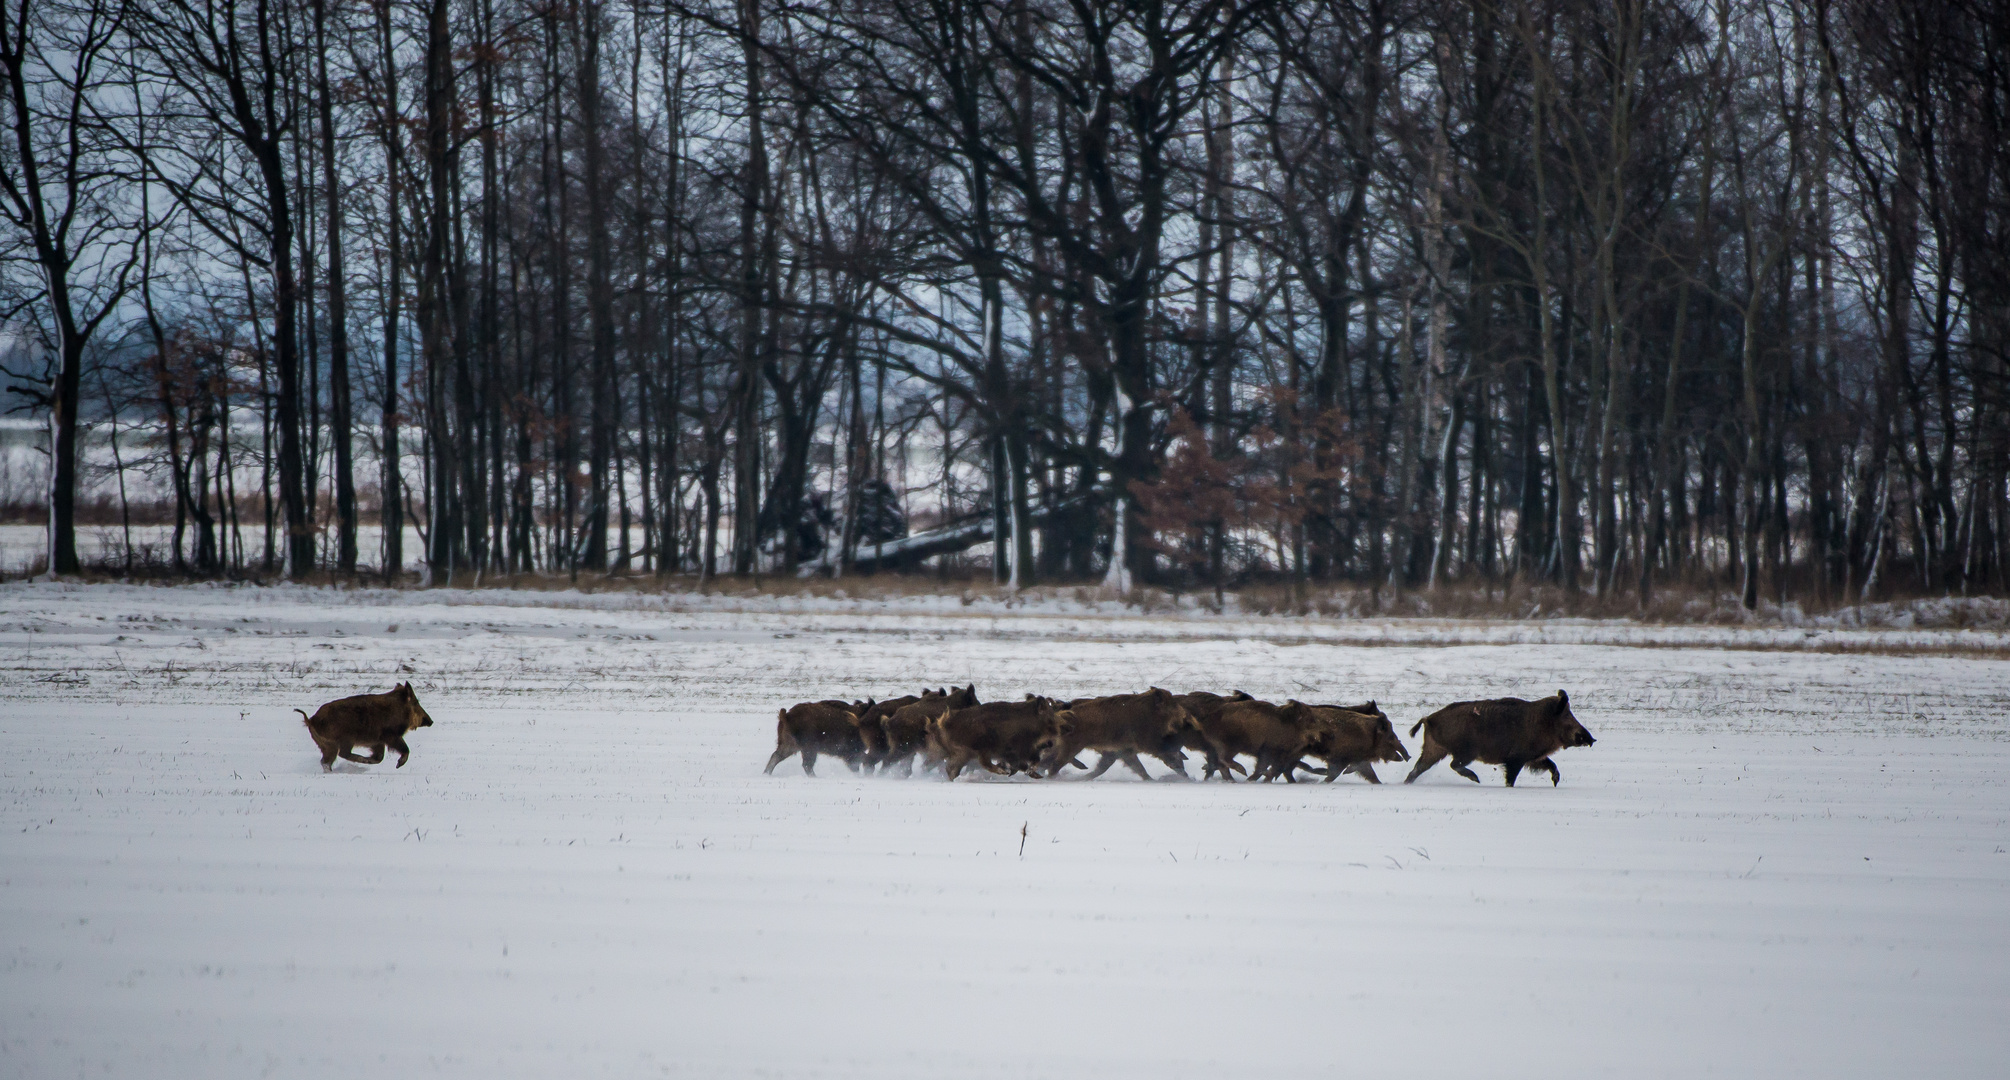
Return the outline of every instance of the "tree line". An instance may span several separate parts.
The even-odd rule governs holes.
[[[125,425],[120,470],[153,478],[168,501],[177,569],[397,575],[411,524],[433,583],[530,572],[739,574],[884,567],[909,522],[948,538],[909,553],[986,543],[999,581],[1082,580],[1201,587],[1265,580],[1362,582],[1399,589],[1516,580],[1648,603],[1657,588],[1733,585],[1745,603],[2010,587],[2010,9],[1987,0],[843,0],[13,0],[0,20],[0,204],[10,402],[49,421],[48,570],[75,573],[79,427]],[[242,515],[264,515],[263,552],[230,542]]]

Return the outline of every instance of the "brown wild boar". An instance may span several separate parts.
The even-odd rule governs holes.
[[[768,775],[781,762],[793,754],[800,753],[805,774],[813,777],[815,763],[820,753],[841,757],[854,773],[859,771],[865,748],[857,728],[857,716],[870,707],[871,702],[855,703],[830,700],[801,703],[778,712],[777,745],[764,771]]]
[[[1182,779],[1187,779],[1181,743],[1188,733],[1200,738],[1199,724],[1172,693],[1153,687],[1144,693],[1111,696],[1077,701],[1057,713],[1052,733],[1040,741],[1040,769],[1052,777],[1084,750],[1097,750],[1102,757],[1087,779],[1099,778],[1120,759],[1142,779],[1152,779],[1137,755],[1147,753],[1159,758]]]
[[[1323,773],[1328,784],[1343,773],[1354,772],[1373,784],[1381,783],[1373,768],[1374,761],[1410,761],[1410,755],[1385,715],[1373,700],[1357,706],[1307,705],[1313,716],[1332,723],[1332,729],[1321,733],[1307,748],[1307,754],[1324,759],[1328,764]],[[1302,761],[1295,761],[1281,771],[1286,780],[1293,780],[1293,770],[1304,767]]]
[[[1224,767],[1218,749],[1218,742],[1209,735],[1223,706],[1233,702],[1254,700],[1251,696],[1237,689],[1227,697],[1204,691],[1192,692],[1178,696],[1179,703],[1196,719],[1196,725],[1183,733],[1180,744],[1183,749],[1205,753],[1207,759],[1203,779],[1209,778]],[[1231,757],[1225,763],[1227,768],[1247,774],[1246,768]]]
[[[323,704],[311,718],[297,707],[315,743],[321,749],[324,772],[331,771],[336,757],[363,764],[382,763],[387,746],[399,753],[395,768],[404,766],[411,752],[402,735],[434,723],[418,701],[409,683],[401,683],[388,693],[352,696]],[[367,758],[352,752],[355,746],[370,746],[374,752]]]
[[[881,727],[886,748],[881,773],[890,773],[897,765],[905,776],[912,776],[915,756],[923,751],[927,744],[927,723],[953,708],[962,708],[979,704],[973,684],[931,697],[927,696],[882,718]]]
[[[879,766],[888,755],[883,726],[883,719],[902,707],[918,702],[924,698],[940,695],[942,691],[924,689],[921,695],[905,695],[896,698],[877,701],[857,716],[856,725],[865,750],[863,760],[864,768],[869,772]]]
[[[1265,777],[1302,758],[1333,726],[1332,722],[1315,717],[1310,707],[1296,701],[1280,706],[1267,702],[1253,700],[1226,703],[1211,724],[1204,725],[1208,733],[1220,746],[1224,764],[1245,753],[1255,759],[1256,767],[1247,774],[1253,779]],[[1220,771],[1225,780],[1233,780],[1225,767]]]
[[[1019,771],[1032,772],[1040,757],[1038,746],[1052,732],[1056,713],[1055,702],[1038,697],[1022,702],[996,702],[949,709],[927,723],[926,759],[930,765],[941,763],[946,779],[952,781],[973,761],[992,773],[1009,776]]]
[[[1405,783],[1412,782],[1441,759],[1450,757],[1452,770],[1477,783],[1480,778],[1465,766],[1473,761],[1504,766],[1506,785],[1512,788],[1522,768],[1548,771],[1554,786],[1560,782],[1560,772],[1549,756],[1562,748],[1594,745],[1595,739],[1573,715],[1566,692],[1559,690],[1555,696],[1534,702],[1513,698],[1454,703],[1426,717],[1410,730],[1413,736],[1423,729],[1424,741]]]

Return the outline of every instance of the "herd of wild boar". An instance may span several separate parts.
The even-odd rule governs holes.
[[[1295,781],[1300,769],[1332,781],[1350,772],[1378,784],[1374,763],[1410,761],[1411,755],[1374,701],[1348,706],[1265,702],[1238,691],[1226,696],[1205,692],[1174,694],[1164,689],[1066,701],[1028,694],[1023,701],[979,702],[973,684],[887,700],[806,702],[779,711],[776,745],[765,772],[797,753],[810,776],[820,755],[840,757],[852,771],[913,774],[917,763],[954,781],[970,765],[1003,776],[1057,777],[1068,767],[1084,769],[1093,780],[1120,761],[1141,778],[1152,779],[1140,756],[1154,757],[1183,779],[1188,750],[1204,755],[1204,777]],[[1424,739],[1406,784],[1446,757],[1455,772],[1478,783],[1471,762],[1502,765],[1510,787],[1524,768],[1547,773],[1555,786],[1561,774],[1550,756],[1562,748],[1592,745],[1595,740],[1573,715],[1565,691],[1534,702],[1512,698],[1454,703],[1426,717],[1409,730]],[[1099,756],[1092,768],[1081,759],[1089,751]]]
[[[779,711],[775,748],[765,773],[796,753],[810,776],[820,755],[838,756],[854,771],[914,774],[917,762],[953,781],[972,765],[1002,776],[1057,777],[1068,767],[1083,769],[1094,780],[1120,761],[1142,779],[1152,779],[1140,756],[1151,755],[1186,780],[1187,750],[1204,755],[1204,777],[1295,780],[1302,769],[1332,781],[1350,772],[1378,784],[1374,763],[1408,761],[1412,757],[1375,701],[1349,706],[1263,702],[1237,690],[1226,697],[1203,691],[1176,695],[1164,689],[1066,701],[1028,694],[1023,701],[979,702],[973,685],[886,700],[805,702]],[[1550,756],[1562,748],[1593,745],[1594,737],[1576,720],[1564,690],[1536,702],[1510,698],[1455,703],[1427,716],[1409,730],[1424,739],[1406,784],[1446,757],[1455,772],[1478,783],[1471,762],[1501,765],[1510,788],[1524,768],[1548,773],[1554,787],[1561,773]],[[407,682],[386,693],[340,698],[302,716],[328,771],[337,758],[374,765],[393,749],[402,768],[411,753],[402,736],[434,723]],[[1093,768],[1081,760],[1090,751],[1099,755]]]

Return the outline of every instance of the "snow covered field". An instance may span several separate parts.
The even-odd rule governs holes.
[[[2000,1076],[2010,1045],[2010,654],[2000,632],[1703,629],[1140,616],[1093,604],[1014,610],[948,601],[769,603],[712,598],[0,584],[0,590],[0,1077],[467,1076],[913,1077],[1424,1076]],[[780,704],[971,681],[986,698],[1168,687],[1381,703],[1400,728],[1453,699],[1567,690],[1598,746],[1559,754],[1563,785],[1475,786],[1440,767],[1412,786],[1137,783],[860,779],[827,758],[811,780],[793,760],[763,777]],[[413,735],[411,764],[324,773],[293,708],[389,685],[410,678],[437,724]]]

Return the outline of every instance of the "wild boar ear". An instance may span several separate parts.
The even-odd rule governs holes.
[[[1569,700],[1567,694],[1563,689],[1558,689],[1557,696],[1560,705],[1567,708],[1569,705]]]

